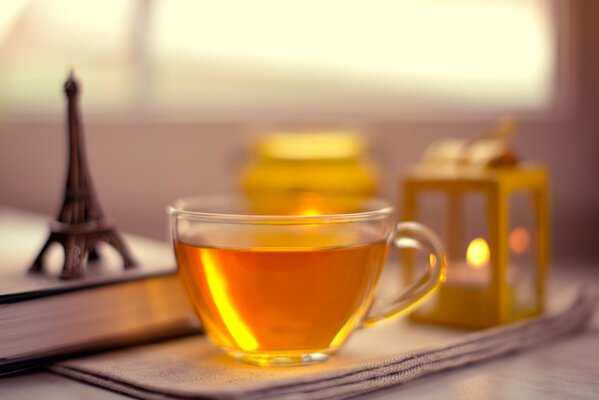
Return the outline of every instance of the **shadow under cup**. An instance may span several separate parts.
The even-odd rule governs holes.
[[[180,199],[169,207],[171,229],[179,275],[208,336],[219,347],[236,358],[258,365],[300,365],[323,360],[342,345],[351,333],[362,324],[373,301],[377,281],[383,268],[390,243],[394,237],[393,210],[384,200],[346,200],[342,203],[321,204],[321,209],[337,210],[341,213],[318,215],[311,208],[308,215],[292,201],[281,202],[269,212],[264,204],[232,197],[217,196]]]

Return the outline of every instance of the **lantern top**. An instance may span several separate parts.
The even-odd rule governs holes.
[[[506,117],[496,122],[473,137],[469,139],[447,138],[433,143],[426,149],[421,162],[430,166],[445,167],[494,168],[509,168],[518,165],[520,160],[513,150],[511,142],[518,129],[518,121],[512,118]]]
[[[447,166],[442,167],[433,165],[421,164],[414,166],[405,173],[403,178],[404,182],[424,186],[456,190],[475,190],[484,188],[488,186],[499,186],[508,190],[512,190],[532,188],[547,184],[547,172],[545,166],[539,163],[530,162],[516,165],[512,167],[498,168],[481,168],[462,166],[451,167]]]

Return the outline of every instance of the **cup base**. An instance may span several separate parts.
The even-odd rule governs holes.
[[[283,367],[299,366],[312,364],[324,361],[328,359],[330,355],[325,353],[319,352],[300,354],[257,354],[245,353],[237,351],[227,351],[227,354],[239,361],[250,364],[260,366]]]

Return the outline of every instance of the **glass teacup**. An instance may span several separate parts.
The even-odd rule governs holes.
[[[213,343],[237,359],[259,365],[300,365],[324,360],[341,346],[355,329],[361,326],[367,327],[404,313],[419,303],[438,286],[444,273],[445,255],[437,238],[424,226],[411,222],[394,224],[392,207],[383,199],[345,199],[342,203],[322,199],[318,204],[320,211],[289,200],[260,204],[229,196],[200,196],[180,199],[168,208],[173,243],[180,277],[196,312]],[[424,251],[430,263],[423,276],[394,301],[371,310],[378,280],[392,243],[401,248],[414,248]]]

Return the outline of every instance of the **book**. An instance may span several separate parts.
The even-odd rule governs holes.
[[[169,338],[199,332],[199,325],[176,274],[176,269],[171,247],[165,243],[125,234],[126,241],[139,265],[134,269],[123,270],[121,261],[117,253],[107,246],[98,249],[102,257],[100,263],[87,264],[85,278],[66,281],[57,279],[62,265],[63,250],[58,244],[51,252],[46,261],[47,267],[44,273],[28,273],[28,268],[48,235],[48,220],[40,216],[0,207],[0,375],[43,365],[54,360],[78,354]]]

